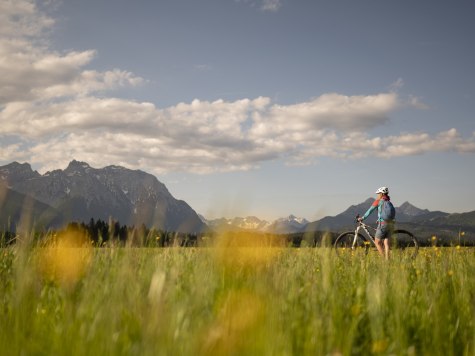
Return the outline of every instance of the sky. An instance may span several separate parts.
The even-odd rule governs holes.
[[[258,216],[269,221],[292,214],[312,221],[336,214],[373,196],[379,186],[388,186],[395,206],[407,201],[422,209],[458,212],[475,211],[475,109],[475,5],[474,1],[394,0],[63,0],[0,0],[0,166],[14,161],[27,162],[42,174],[53,169],[65,169],[72,159],[86,162],[96,169],[115,164],[152,173],[165,184],[173,196],[184,201],[206,218]]]

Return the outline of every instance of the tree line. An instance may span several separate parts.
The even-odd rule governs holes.
[[[82,222],[69,222],[64,228],[56,230],[40,231],[34,231],[32,237],[34,241],[41,242],[55,236],[62,235],[69,233],[81,233],[93,246],[102,247],[113,245],[120,246],[155,247],[182,246],[196,246],[199,238],[198,234],[192,234],[180,233],[153,228],[149,228],[143,224],[137,227],[133,226],[122,225],[119,221],[110,220],[106,221],[100,219],[96,220],[92,218],[88,223]],[[21,235],[17,232],[5,231],[0,233],[0,248],[13,244],[22,239]]]

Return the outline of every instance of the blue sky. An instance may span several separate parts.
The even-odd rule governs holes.
[[[0,0],[0,165],[14,161],[28,162],[41,173],[58,168],[64,169],[72,159],[82,160],[97,168],[113,164],[150,172],[166,185],[175,197],[187,201],[197,212],[209,218],[253,215],[270,220],[292,214],[312,220],[337,213],[370,197],[379,186],[388,186],[396,206],[407,200],[421,208],[454,212],[474,211],[475,191],[472,185],[475,168],[475,42],[474,3],[470,1],[446,1],[306,0],[135,0],[42,0]]]

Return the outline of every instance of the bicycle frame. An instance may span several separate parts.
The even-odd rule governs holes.
[[[354,249],[356,245],[358,236],[361,229],[363,229],[365,232],[370,241],[375,245],[376,245],[375,241],[373,237],[369,231],[368,232],[368,227],[374,228],[362,222],[358,222],[358,226],[356,227],[353,241],[352,245],[352,249]]]

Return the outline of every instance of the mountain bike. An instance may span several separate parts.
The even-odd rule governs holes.
[[[376,245],[374,237],[376,229],[375,227],[368,225],[358,220],[359,214],[354,218],[357,225],[355,231],[348,231],[341,234],[337,237],[334,243],[335,252],[339,257],[346,254],[357,255],[366,255],[372,247],[376,250]],[[417,239],[411,232],[400,229],[396,229],[392,231],[390,239],[390,247],[393,252],[407,252],[412,258],[416,256],[418,251],[419,245]],[[359,232],[364,232],[364,234]]]

